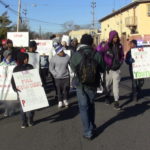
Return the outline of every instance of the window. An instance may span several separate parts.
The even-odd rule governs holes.
[[[148,10],[147,13],[150,18],[150,4],[146,5],[148,6]]]

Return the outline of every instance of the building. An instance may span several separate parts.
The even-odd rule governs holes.
[[[69,32],[69,36],[73,39],[73,38],[77,38],[80,43],[80,40],[82,36],[82,35],[87,34],[91,34],[94,38],[95,43],[97,46],[100,41],[100,34],[98,30],[99,29],[81,29],[77,30],[73,30]]]
[[[150,44],[150,28],[149,30],[150,24],[150,0],[134,0],[133,2],[126,6],[106,16],[99,21],[101,25],[101,39],[103,40],[107,40],[109,35],[110,30],[114,30],[118,31],[119,35],[121,38],[122,43],[126,52],[128,49],[128,41],[133,39],[137,39],[139,43],[144,44]]]

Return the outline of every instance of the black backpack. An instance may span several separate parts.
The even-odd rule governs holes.
[[[95,87],[99,86],[100,79],[99,76],[100,76],[98,64],[96,60],[95,61],[94,57],[96,53],[95,51],[91,49],[91,52],[87,53],[83,51],[85,50],[79,50],[79,52],[82,56],[82,59],[79,65],[77,66],[76,71],[77,76],[81,84],[84,85]]]

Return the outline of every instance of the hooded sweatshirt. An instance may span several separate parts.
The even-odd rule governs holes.
[[[109,67],[110,69],[113,64],[113,62],[114,56],[108,53],[108,52],[110,49],[115,52],[115,56],[116,55],[118,55],[118,59],[119,59],[120,63],[122,63],[124,59],[124,54],[122,45],[120,44],[120,40],[117,32],[115,31],[111,31],[109,34],[109,39],[105,46],[100,48],[99,50],[100,54],[101,52],[104,58],[104,60],[108,67]],[[118,40],[116,44],[113,44],[113,38],[116,36],[118,36]],[[115,51],[114,50],[115,48]],[[118,51],[118,54],[117,53]]]

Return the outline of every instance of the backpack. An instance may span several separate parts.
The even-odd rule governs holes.
[[[85,85],[95,87],[99,86],[99,80],[100,82],[99,75],[100,75],[97,61],[94,58],[94,57],[96,53],[95,51],[91,50],[93,52],[87,53],[85,53],[84,50],[79,50],[79,52],[82,56],[81,62],[80,63],[77,67],[76,69],[76,73],[80,83],[83,85]]]

